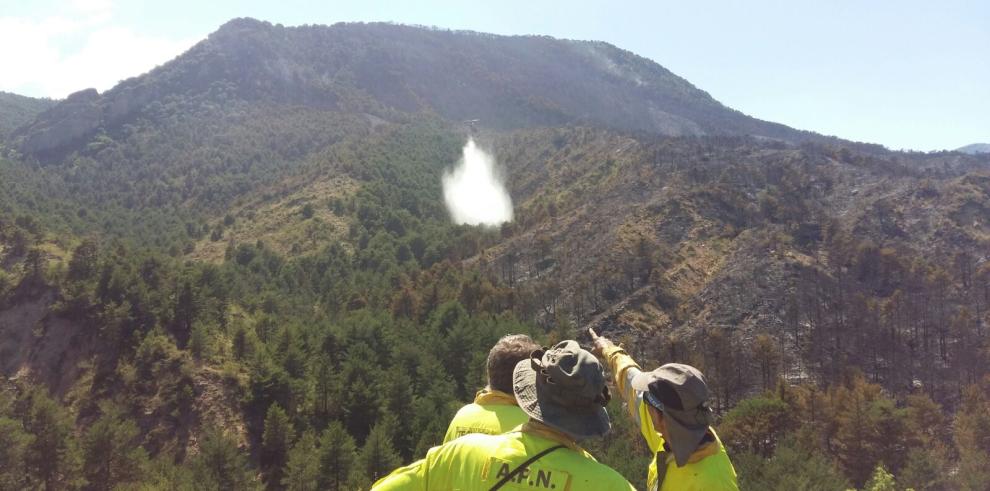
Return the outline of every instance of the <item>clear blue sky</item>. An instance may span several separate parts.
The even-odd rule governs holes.
[[[917,150],[951,149],[974,142],[990,142],[990,1],[882,1],[878,0],[792,1],[751,0],[747,1],[664,0],[625,2],[539,1],[326,1],[172,0],[166,3],[117,0],[0,0],[0,90],[36,96],[62,97],[75,90],[90,86],[105,90],[122,78],[136,75],[166,61],[231,18],[248,16],[286,25],[327,24],[344,21],[390,21],[505,34],[543,34],[563,38],[603,40],[652,59],[706,91],[721,102],[753,116],[840,137]]]

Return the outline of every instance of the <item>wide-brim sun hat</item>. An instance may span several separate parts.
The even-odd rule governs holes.
[[[700,371],[688,365],[673,363],[668,363],[650,372],[642,372],[632,379],[631,386],[636,390],[642,392],[647,404],[657,408],[663,413],[665,429],[665,441],[673,453],[678,466],[685,465],[708,431],[712,420],[712,411],[707,402],[709,395],[706,381]]]
[[[522,360],[516,366],[513,373],[513,390],[520,408],[531,418],[563,432],[578,440],[605,435],[610,431],[611,426],[605,406],[610,399],[605,382],[604,369],[595,356],[580,347],[576,341],[568,340],[559,343],[551,348],[534,351],[528,360]]]

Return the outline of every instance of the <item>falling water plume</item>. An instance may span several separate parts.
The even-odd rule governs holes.
[[[454,169],[443,173],[442,180],[445,202],[454,222],[460,224],[496,226],[513,219],[513,210],[511,198],[496,171],[495,158],[477,146],[470,138],[463,149],[463,156]]]

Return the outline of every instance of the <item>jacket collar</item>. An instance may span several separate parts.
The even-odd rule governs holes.
[[[518,405],[515,397],[511,394],[509,394],[487,387],[478,391],[473,402],[476,404],[483,405]]]
[[[576,451],[590,456],[574,439],[565,433],[536,420],[531,419],[516,429],[519,431],[550,440]]]
[[[721,448],[721,444],[720,440],[712,429],[710,428],[702,445],[692,453],[688,460],[688,463],[695,463],[713,455],[718,454]],[[707,439],[710,434],[711,440]]]

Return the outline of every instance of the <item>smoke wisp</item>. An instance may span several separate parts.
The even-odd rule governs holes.
[[[461,224],[495,226],[513,219],[513,208],[511,198],[495,171],[495,158],[478,147],[470,137],[463,150],[463,156],[454,169],[443,173],[442,180],[445,201],[454,223]]]

